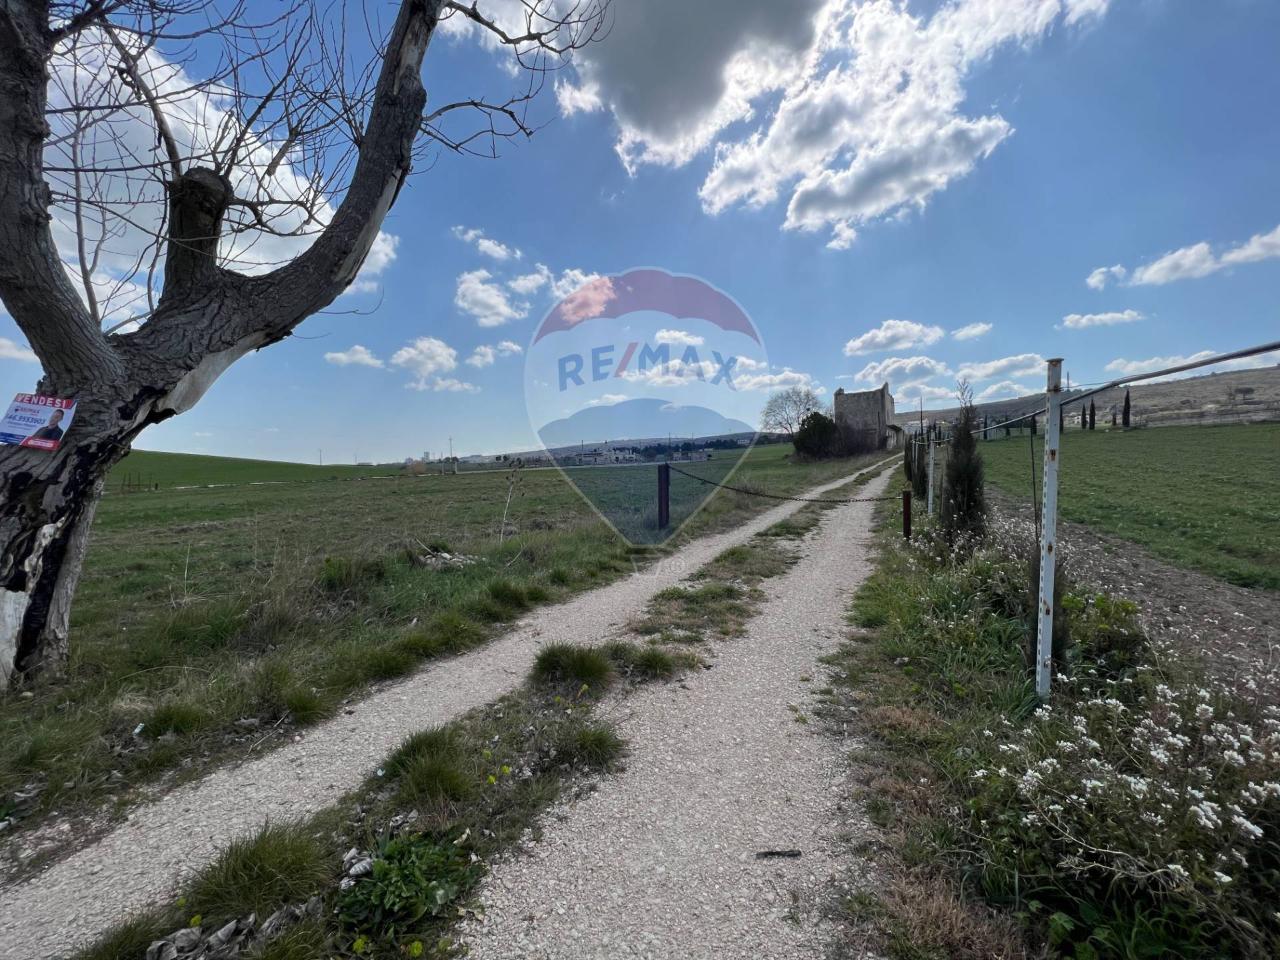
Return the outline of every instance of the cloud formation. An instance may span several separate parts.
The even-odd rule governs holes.
[[[356,365],[377,368],[384,368],[384,363],[367,348],[362,345],[356,344],[345,351],[324,353],[324,360],[329,363],[340,366]]]
[[[1028,376],[1045,370],[1045,360],[1039,354],[1027,353],[981,362],[970,362],[960,366],[957,374],[960,379],[972,381],[981,381],[1000,376],[1011,377]]]
[[[1098,326],[1110,326],[1135,322],[1145,319],[1145,314],[1132,309],[1127,310],[1087,314],[1072,313],[1063,317],[1063,326],[1068,329],[1082,329]]]
[[[35,363],[39,362],[35,353],[30,349],[8,338],[0,337],[0,359],[4,359]]]
[[[632,174],[645,164],[680,166],[709,151],[713,164],[699,191],[704,209],[713,215],[735,206],[761,207],[786,200],[785,230],[830,230],[829,247],[839,250],[852,246],[861,225],[923,208],[932,196],[968,173],[1014,131],[999,114],[965,115],[968,76],[1002,47],[1034,45],[1059,24],[1069,27],[1104,15],[1108,0],[957,0],[918,15],[894,0],[698,0],[621,0],[612,8],[616,21],[608,39],[583,50],[575,62],[579,82],[557,84],[557,94],[563,114],[609,109],[618,124],[617,153]]]
[[[522,258],[522,252],[518,249],[504,244],[486,236],[480,228],[469,228],[461,226],[454,226],[451,231],[455,237],[464,242],[473,245],[478,252],[486,256],[499,261],[504,261]]]
[[[944,335],[943,328],[936,326],[927,326],[916,322],[893,319],[889,319],[882,322],[878,327],[848,341],[843,348],[844,356],[853,356],[888,350],[898,350],[931,345],[941,339]]]
[[[1280,225],[1269,232],[1256,234],[1246,241],[1236,244],[1217,255],[1208,242],[1203,241],[1171,251],[1153,261],[1135,268],[1131,273],[1122,265],[1097,268],[1086,278],[1086,283],[1091,289],[1102,290],[1111,282],[1124,283],[1130,286],[1161,285],[1181,280],[1202,278],[1231,267],[1273,259],[1280,259]]]
[[[434,337],[420,337],[397,351],[390,360],[392,366],[403,368],[416,377],[405,386],[413,390],[454,391],[475,392],[479,389],[471,384],[440,375],[455,370],[457,363],[457,351],[444,342]]]
[[[855,375],[855,380],[872,383],[887,382],[892,384],[922,381],[934,376],[951,374],[951,370],[943,362],[921,355],[910,357],[893,357],[870,363]]]
[[[493,327],[524,318],[529,313],[528,303],[513,302],[501,283],[493,282],[493,275],[484,268],[465,272],[458,276],[454,302],[460,310],[474,318],[480,327]]]
[[[956,329],[951,332],[951,337],[956,340],[965,341],[979,338],[990,332],[993,328],[992,323],[981,322],[977,322]]]

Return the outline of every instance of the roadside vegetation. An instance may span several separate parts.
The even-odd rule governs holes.
[[[248,757],[288,738],[296,728],[328,717],[377,683],[407,675],[428,658],[457,654],[484,643],[530,609],[608,582],[662,555],[662,549],[630,547],[608,529],[554,470],[527,471],[503,532],[499,533],[509,487],[504,472],[113,494],[103,499],[73,616],[71,660],[65,676],[45,678],[0,699],[0,820],[9,836],[52,813],[75,814],[135,801],[140,786],[199,774],[225,759]],[[752,451],[734,481],[778,493],[791,493],[854,471],[868,459],[796,465],[780,444]],[[731,527],[775,502],[724,492],[688,525],[684,538]]]
[[[863,727],[869,742],[854,758],[868,787],[862,800],[885,840],[879,863],[890,882],[847,899],[850,956],[870,945],[895,960],[1056,956],[1076,958],[1269,958],[1280,953],[1280,708],[1247,688],[1229,688],[1209,678],[1199,663],[1143,634],[1131,604],[1064,583],[1058,619],[1064,623],[1052,700],[1039,705],[1030,676],[1032,545],[998,521],[981,540],[948,541],[938,528],[925,527],[908,546],[896,535],[896,520],[883,524],[880,566],[855,599],[852,617],[861,630],[833,661],[827,718]]]
[[[1280,424],[1168,427],[1139,430],[1081,430],[1069,422],[1063,435],[1059,492],[1060,517],[1142,545],[1163,560],[1242,586],[1280,591],[1280,524],[1275,507],[1280,495]],[[1030,456],[1026,437],[978,443],[991,482],[1007,494],[1022,499],[1031,499]],[[1042,436],[1035,441],[1036,469],[1042,462]]]
[[[302,822],[265,825],[255,836],[231,845],[166,903],[119,926],[76,955],[75,960],[141,960],[158,940],[184,952],[230,943],[245,960],[313,960],[317,957],[438,958],[457,956],[456,923],[474,914],[476,888],[491,861],[536,836],[539,816],[576,791],[591,790],[593,776],[612,770],[625,755],[625,743],[597,705],[603,696],[623,697],[639,683],[670,680],[703,664],[686,635],[674,644],[653,635],[638,642],[619,640],[595,648],[555,642],[541,649],[523,688],[446,726],[414,734],[384,761],[376,775],[334,807]],[[749,616],[760,582],[789,568],[793,542],[815,526],[824,508],[814,504],[742,545],[726,551],[691,577],[691,591],[741,584],[744,591],[726,611],[737,623]],[[832,494],[848,495],[861,481]],[[723,634],[708,627],[704,639]],[[654,600],[653,614],[666,606]]]

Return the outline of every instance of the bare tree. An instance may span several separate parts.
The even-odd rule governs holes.
[[[393,24],[380,26],[376,11],[291,0],[256,22],[242,0],[3,0],[0,4],[0,296],[44,367],[36,392],[76,400],[75,419],[57,451],[0,447],[0,684],[58,664],[66,657],[68,618],[90,526],[106,475],[144,428],[190,409],[228,367],[245,354],[284,339],[305,318],[325,308],[347,288],[383,238],[379,230],[417,158],[441,150],[492,156],[503,140],[534,133],[526,110],[550,72],[607,28],[605,0],[507,0],[486,11],[497,0],[399,0]],[[474,33],[512,57],[515,88],[492,98],[482,92],[429,110],[420,71],[430,43],[440,28]]]
[[[822,406],[818,397],[810,388],[799,386],[794,386],[774,393],[768,398],[761,415],[761,425],[764,430],[773,432],[784,433],[790,437],[794,436],[804,418],[814,412],[821,412]]]

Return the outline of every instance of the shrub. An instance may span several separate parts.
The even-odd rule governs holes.
[[[835,421],[821,412],[814,411],[805,416],[794,436],[793,443],[796,453],[803,457],[819,459],[835,456],[839,451],[839,432]]]
[[[471,862],[470,850],[450,837],[424,834],[384,840],[374,858],[372,872],[338,895],[337,913],[342,924],[352,931],[392,940],[412,931],[427,921],[440,916],[475,886],[484,871],[480,864]]]
[[[961,390],[961,411],[950,442],[950,449],[944,473],[943,501],[941,514],[942,528],[949,544],[954,545],[961,537],[978,537],[983,530],[985,511],[984,469],[975,434],[976,420],[967,386]]]

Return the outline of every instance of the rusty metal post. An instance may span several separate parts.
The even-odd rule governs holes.
[[[910,488],[902,490],[903,535],[905,540],[909,541],[911,537],[912,518],[911,514],[912,500],[912,492]]]
[[[658,465],[658,529],[666,529],[670,523],[670,464],[665,462]]]
[[[1047,383],[1047,412],[1044,450],[1043,487],[1041,518],[1040,568],[1036,670],[1036,689],[1038,697],[1043,701],[1049,697],[1051,681],[1053,624],[1055,612],[1053,604],[1058,545],[1056,541],[1057,491],[1060,435],[1058,414],[1060,410],[1062,358],[1048,360]]]

